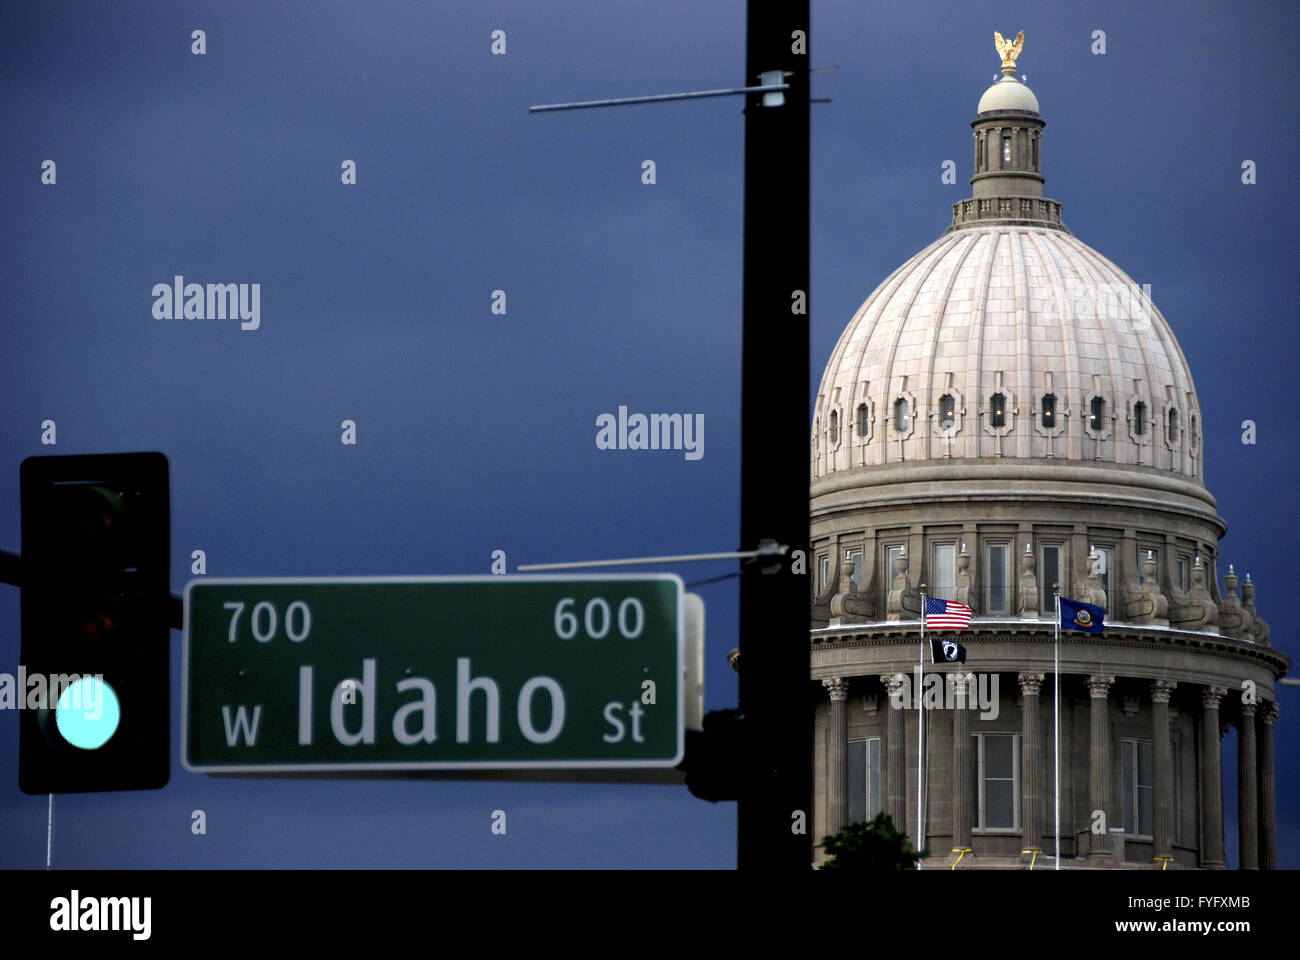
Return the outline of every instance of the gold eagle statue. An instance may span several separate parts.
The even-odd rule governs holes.
[[[994,35],[996,51],[1002,56],[1002,70],[1015,70],[1016,61],[1023,48],[1024,34],[1022,29],[1017,35],[1014,41],[1006,41],[1000,33],[995,31]]]

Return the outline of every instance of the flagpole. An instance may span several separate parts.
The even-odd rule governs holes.
[[[923,693],[926,610],[924,583],[920,593],[921,635],[918,681],[918,687],[916,693],[918,716],[918,778],[917,801],[917,852],[925,848],[922,832],[922,801],[924,772],[923,736],[924,726]],[[921,857],[917,858],[917,869],[921,869]]]
[[[1054,728],[1055,746],[1054,750],[1055,770],[1055,869],[1059,871],[1060,867],[1060,704],[1059,681],[1059,638],[1061,619],[1060,608],[1059,585],[1054,584],[1055,623],[1054,628]]]

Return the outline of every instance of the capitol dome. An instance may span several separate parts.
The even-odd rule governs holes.
[[[1200,479],[1200,415],[1191,373],[1170,326],[1140,287],[1111,261],[1058,226],[1009,223],[984,225],[978,220],[960,224],[898,268],[859,308],[833,350],[818,391],[812,479],[843,471],[901,461],[998,458],[1047,459],[1152,467],[1188,478]]]
[[[898,268],[866,299],[840,337],[821,380],[814,417],[811,478],[893,462],[999,458],[1069,461],[1153,468],[1200,482],[1200,414],[1191,373],[1173,332],[1145,290],[1106,257],[1071,235],[1061,219],[1061,203],[1043,197],[1040,165],[1041,121],[1035,95],[1014,75],[1014,64],[981,98],[974,126],[976,151],[973,197],[953,205],[953,222],[944,235]]]
[[[1043,195],[1042,121],[1035,96],[1015,74],[1024,32],[1011,42],[994,34],[1004,76],[977,103],[971,196],[954,203],[946,232],[882,281],[850,319],[827,363],[813,409],[810,499],[810,706],[815,711],[814,834],[820,837],[882,813],[951,869],[1034,867],[1048,851],[1069,867],[1218,868],[1226,867],[1221,732],[1226,723],[1237,728],[1238,850],[1242,869],[1276,867],[1273,737],[1278,681],[1292,663],[1272,645],[1253,582],[1219,559],[1226,526],[1203,479],[1200,411],[1191,372],[1170,326],[1143,287],[1065,227],[1061,203]],[[921,640],[935,630],[945,631],[938,651]],[[979,693],[981,712],[972,720],[971,697]]]

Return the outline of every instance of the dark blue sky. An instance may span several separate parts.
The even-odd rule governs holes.
[[[744,75],[744,2],[715,3],[603,4],[5,3],[0,42],[2,185],[0,255],[8,323],[0,363],[0,546],[19,546],[18,462],[30,455],[161,449],[171,461],[174,591],[189,580],[189,552],[206,550],[210,577],[488,573],[491,551],[505,549],[509,564],[737,549],[743,114],[739,98],[529,116],[529,104],[739,85]],[[813,0],[812,65],[840,65],[815,77],[812,158],[812,385],[852,312],[893,269],[944,231],[954,201],[969,195],[970,119],[998,68],[991,33],[1027,32],[1021,65],[1047,119],[1043,171],[1072,231],[1151,289],[1184,349],[1201,398],[1207,483],[1229,527],[1221,557],[1252,573],[1277,646],[1296,652],[1283,616],[1296,524],[1294,401],[1297,131],[1287,112],[1297,89],[1297,8],[1291,3],[912,3],[899,7]],[[735,805],[707,805],[680,787],[216,780],[174,766],[171,784],[159,792],[58,798],[54,862],[63,867],[368,866],[732,866],[735,858]],[[46,800],[16,790],[17,713],[0,711],[0,866],[37,866],[44,860]],[[594,419],[619,407],[704,415],[705,455],[597,450]],[[191,281],[261,283],[261,329],[245,333],[234,320],[155,320],[151,287],[179,273]],[[736,644],[735,581],[700,587],[708,605],[706,707],[734,705],[737,685],[723,655]],[[1284,687],[1277,745],[1280,864],[1300,867],[1300,760],[1288,735],[1300,698]],[[0,586],[0,671],[18,665],[18,590]],[[728,563],[677,567],[687,582],[732,570]],[[190,810],[207,811],[208,836],[190,836]],[[489,833],[492,810],[508,811],[508,836]],[[339,444],[341,420],[357,421],[358,445]],[[57,421],[58,446],[40,445],[43,420]],[[1242,419],[1257,421],[1258,444],[1241,445]],[[507,55],[490,55],[492,30],[506,30]],[[1256,161],[1258,185],[1240,184],[1241,161]],[[193,29],[206,30],[207,55],[189,53]],[[357,162],[357,185],[340,184],[342,161]],[[1106,30],[1107,55],[1090,54],[1093,30]],[[173,689],[180,692],[180,634],[174,634]],[[946,159],[957,162],[958,186],[939,182]],[[57,186],[40,184],[45,159],[57,162]],[[1230,825],[1235,811],[1232,764],[1225,764]],[[507,294],[505,316],[490,312],[495,289]],[[656,162],[656,185],[640,182],[645,159]]]

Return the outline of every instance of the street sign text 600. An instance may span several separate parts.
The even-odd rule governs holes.
[[[615,618],[607,601],[600,597],[594,597],[587,602],[583,613],[582,624],[589,639],[602,640],[609,634]],[[644,606],[637,597],[627,597],[619,603],[616,616],[619,633],[626,639],[635,639],[641,635],[645,624]],[[569,597],[559,601],[554,611],[554,624],[556,635],[561,639],[568,640],[576,636],[580,623],[573,609],[575,598]]]

